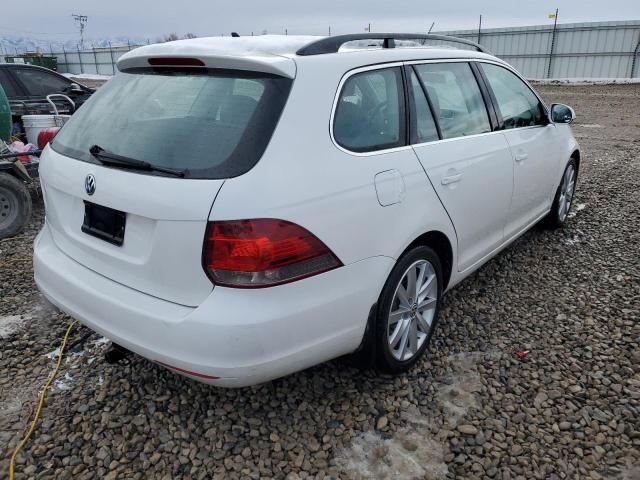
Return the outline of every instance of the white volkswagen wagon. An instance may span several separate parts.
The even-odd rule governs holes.
[[[40,171],[47,219],[34,244],[35,282],[47,298],[64,311],[117,344],[188,377],[223,387],[257,384],[351,352],[363,351],[380,370],[403,373],[423,355],[436,326],[442,295],[541,219],[558,228],[568,220],[581,155],[569,126],[575,115],[565,104],[546,105],[516,70],[471,42],[449,37],[397,34],[368,34],[331,37],[265,37],[196,39],[138,48],[119,59],[119,72],[71,118],[42,156]],[[455,41],[464,48],[446,47]]]

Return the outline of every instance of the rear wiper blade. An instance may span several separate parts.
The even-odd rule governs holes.
[[[113,166],[151,171],[156,171],[169,174],[178,177],[185,177],[185,171],[151,165],[149,162],[148,162],[120,155],[104,150],[103,148],[97,145],[93,145],[89,150],[90,154],[99,160],[103,164]]]

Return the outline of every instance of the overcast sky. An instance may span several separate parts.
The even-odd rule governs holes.
[[[435,20],[434,31],[443,30],[477,28],[479,14],[483,14],[483,26],[488,28],[508,26],[546,24],[553,22],[547,15],[560,8],[559,23],[614,20],[640,20],[640,0],[539,0],[533,1],[511,0],[450,0],[442,1],[414,0],[234,0],[223,2],[212,0],[5,0],[0,17],[0,35],[20,35],[59,40],[67,40],[78,36],[71,14],[76,13],[88,16],[85,38],[96,38],[126,36],[153,40],[164,33],[175,32],[182,34],[191,32],[199,36],[216,35],[237,31],[242,34],[259,33],[294,33],[326,34],[330,25],[333,33],[363,32],[365,26],[371,22],[371,31],[426,31]]]

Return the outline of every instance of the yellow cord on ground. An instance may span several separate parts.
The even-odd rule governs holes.
[[[29,430],[25,436],[15,449],[12,454],[9,466],[9,480],[14,480],[14,466],[17,455],[27,442],[32,434],[35,428],[39,418],[41,410],[43,406],[46,392],[50,385],[57,375],[61,364],[65,347],[70,333],[73,327],[77,322],[77,320],[73,320],[69,325],[63,339],[58,356],[58,360],[54,370],[48,380],[45,384],[40,394],[39,402],[36,410],[35,415]]]

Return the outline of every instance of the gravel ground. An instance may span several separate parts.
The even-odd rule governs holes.
[[[238,390],[219,390],[176,376],[143,359],[134,356],[126,366],[110,366],[102,360],[107,344],[95,333],[72,347],[47,401],[39,427],[18,460],[18,478],[248,478],[268,477],[556,479],[561,478],[640,479],[640,266],[639,203],[640,175],[640,85],[594,86],[540,86],[547,101],[562,101],[575,107],[579,117],[574,129],[583,149],[580,182],[569,227],[559,232],[535,228],[446,296],[440,324],[429,354],[410,374],[392,378],[354,369],[340,359],[261,386]],[[35,214],[30,226],[21,236],[0,242],[0,443],[2,450],[0,477],[7,471],[8,456],[26,428],[39,388],[54,366],[56,348],[70,319],[39,300],[32,278],[31,242],[43,219],[42,202],[35,197]],[[91,332],[81,326],[73,331],[71,345]],[[513,352],[529,350],[521,360]]]

